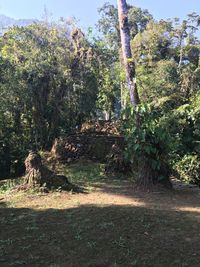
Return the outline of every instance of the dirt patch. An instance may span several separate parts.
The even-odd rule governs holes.
[[[200,236],[199,232],[200,218],[200,191],[191,192],[188,188],[176,190],[166,193],[155,192],[153,193],[135,192],[131,182],[114,180],[106,181],[100,180],[91,183],[87,194],[54,193],[50,194],[30,195],[23,194],[13,195],[8,194],[3,196],[1,210],[1,238],[0,242],[1,254],[0,266],[59,266],[90,267],[105,266],[109,267],[142,266],[199,266],[200,258]]]

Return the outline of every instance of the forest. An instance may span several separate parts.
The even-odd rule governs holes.
[[[56,22],[47,17],[26,26],[14,26],[7,29],[0,35],[0,209],[1,217],[0,256],[0,266],[30,266],[75,267],[178,266],[200,266],[200,238],[199,234],[200,190],[200,15],[195,11],[187,15],[184,20],[177,18],[157,20],[148,10],[128,4],[125,0],[118,0],[115,5],[107,2],[98,9],[99,19],[94,29],[83,30],[74,19],[61,19]]]

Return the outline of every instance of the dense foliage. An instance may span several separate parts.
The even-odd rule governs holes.
[[[163,180],[163,176],[174,173],[186,181],[199,182],[200,134],[200,58],[200,44],[198,32],[200,18],[198,14],[192,12],[183,22],[178,19],[155,21],[149,12],[129,5],[129,17],[133,58],[136,66],[137,84],[142,104],[135,111],[129,104],[128,90],[125,85],[125,75],[122,65],[118,20],[116,7],[107,3],[99,9],[100,17],[97,28],[100,32],[100,37],[94,37],[91,31],[84,34],[75,24],[61,20],[58,24],[43,22],[24,27],[13,27],[0,37],[0,161],[1,177],[20,174],[23,160],[29,149],[46,149],[50,148],[54,139],[68,133],[77,128],[86,120],[103,118],[108,119],[113,119],[120,116],[126,119],[124,127],[127,142],[126,157],[138,165],[138,158],[145,157],[152,169],[156,170],[157,179]],[[134,119],[135,113],[140,115],[141,127],[137,129]]]

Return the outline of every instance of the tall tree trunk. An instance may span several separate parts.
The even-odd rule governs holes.
[[[182,38],[183,38],[181,35],[179,43],[180,48],[180,52],[179,59],[178,69],[180,69],[182,64],[183,58],[183,42]]]
[[[140,102],[137,87],[136,80],[135,65],[132,56],[130,41],[130,33],[128,19],[128,12],[126,0],[118,0],[118,13],[120,30],[121,38],[122,52],[125,68],[127,81],[130,94],[130,99],[133,106],[137,106]],[[158,182],[159,174],[152,167],[149,161],[150,160],[143,150],[143,155],[138,157],[138,180],[137,182],[139,186],[150,188],[153,184]],[[136,127],[141,127],[140,119],[137,113],[135,119],[136,123]],[[171,185],[167,176],[165,185]]]
[[[125,67],[126,75],[127,82],[130,94],[130,98],[131,102],[134,106],[137,106],[140,102],[137,88],[135,70],[135,66],[134,61],[132,57],[132,55],[130,43],[130,33],[128,21],[128,10],[126,0],[118,0],[118,13],[120,30],[121,40],[123,58]]]

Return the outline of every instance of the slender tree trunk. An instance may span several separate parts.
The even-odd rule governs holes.
[[[179,60],[178,69],[180,69],[182,64],[183,58],[183,48],[182,41],[183,43],[182,39],[182,35],[180,38],[180,45],[179,43],[180,49],[180,53]]]
[[[135,66],[134,61],[132,57],[132,55],[130,43],[130,33],[128,21],[128,12],[126,0],[118,0],[118,13],[120,30],[122,49],[122,53],[125,67],[126,75],[127,82],[130,94],[130,98],[131,102],[134,106],[138,105],[140,102],[137,88],[135,70]]]

